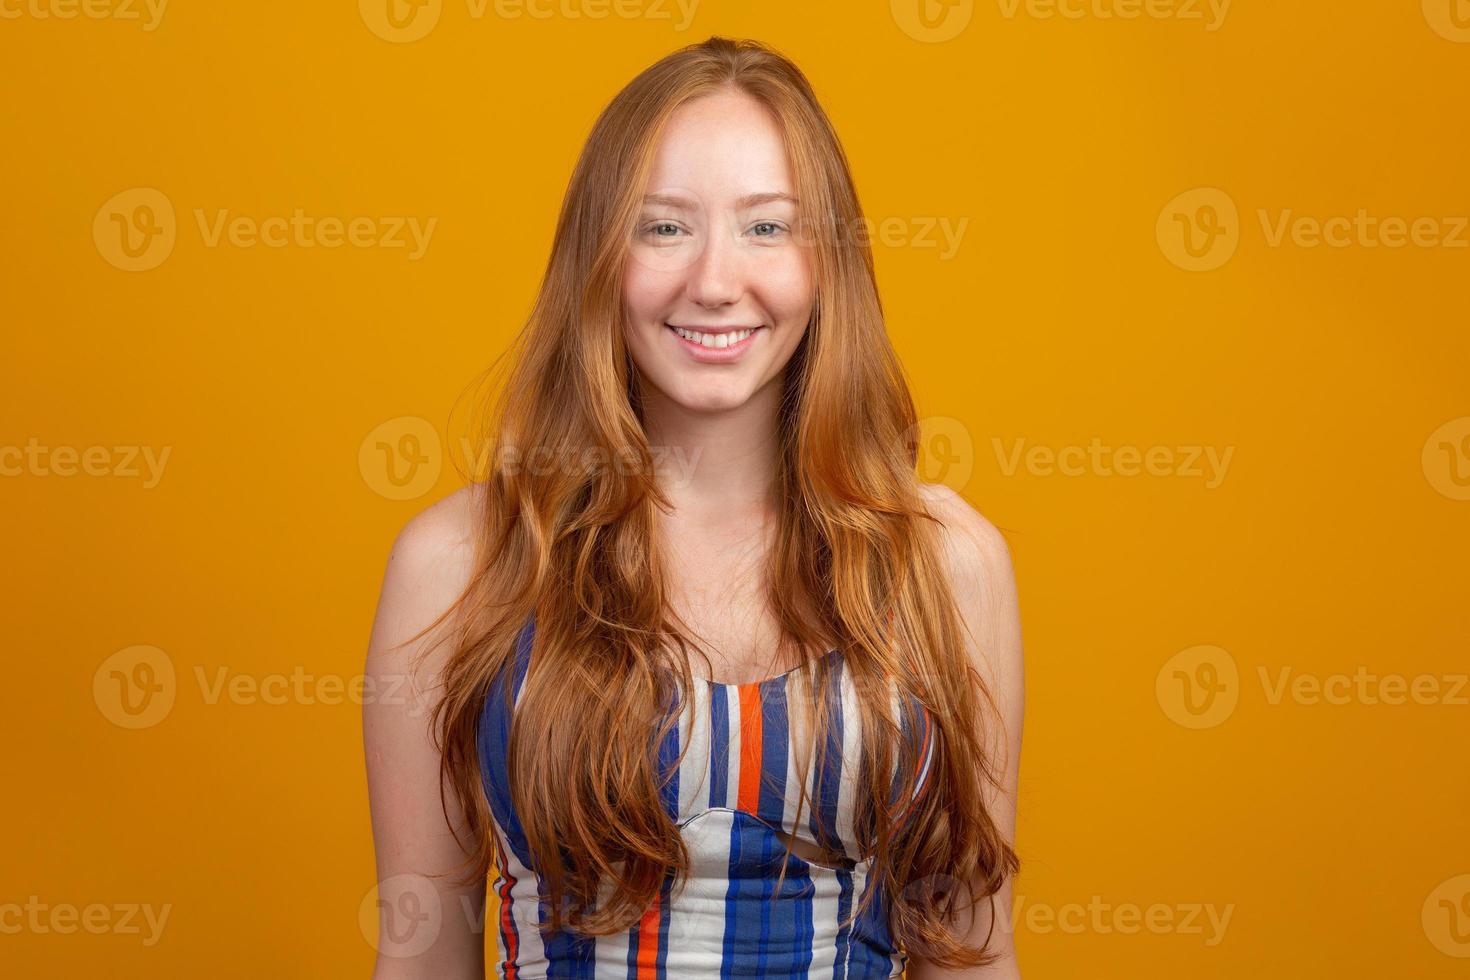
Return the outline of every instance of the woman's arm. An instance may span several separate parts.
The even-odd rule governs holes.
[[[1008,843],[1014,846],[1024,698],[1024,674],[1017,591],[1009,550],[1001,533],[959,495],[943,484],[925,487],[933,513],[944,522],[948,564],[962,622],[967,631],[968,655],[998,701],[1006,737],[995,744],[1005,750],[1003,789],[987,784],[987,807]],[[1020,980],[1012,933],[1012,885],[1009,878],[994,897],[996,918],[989,946],[1002,956],[989,966],[955,970],[934,965],[915,955],[910,958],[905,980]],[[968,920],[957,923],[966,942],[979,946],[991,928],[990,905],[983,901]]]
[[[374,980],[483,980],[484,880],[462,889],[450,878],[429,877],[456,869],[466,855],[451,833],[440,803],[440,754],[431,740],[428,723],[441,667],[449,651],[443,628],[411,644],[399,645],[430,623],[459,596],[471,568],[471,493],[466,488],[417,514],[398,534],[388,562],[366,660],[363,706],[363,729],[377,876],[379,924]],[[462,835],[462,810],[446,784],[443,805]],[[410,658],[427,648],[435,648],[414,678],[409,671]]]

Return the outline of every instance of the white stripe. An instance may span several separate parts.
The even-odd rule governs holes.
[[[809,822],[812,806],[810,798],[802,806],[802,818],[798,827],[796,816],[797,806],[800,801],[803,772],[799,755],[799,743],[803,752],[807,736],[806,706],[801,699],[807,698],[810,685],[801,680],[791,680],[785,686],[788,722],[787,741],[786,782],[784,788],[782,827],[784,831],[815,843],[809,828]]]
[[[534,976],[545,971],[549,966],[539,928],[539,892],[536,876],[518,860],[497,823],[492,820],[492,826],[500,841],[500,846],[506,859],[506,872],[517,880],[511,887],[511,917],[519,943],[519,954],[515,963],[525,975]],[[503,978],[507,972],[505,961],[508,951],[502,947],[499,951],[498,976]],[[495,887],[497,896],[501,879],[498,875]],[[499,927],[500,909],[496,909],[497,930]]]
[[[840,900],[841,882],[838,872],[813,864],[810,873],[815,891],[810,903],[813,932],[813,949],[808,975],[813,978],[830,977],[836,964],[837,950],[837,939],[840,929]]]
[[[860,790],[858,783],[862,747],[861,738],[861,722],[856,689],[849,672],[844,665],[840,695],[842,704],[843,722],[841,761],[836,827],[839,838],[848,857],[857,860],[861,857],[855,840],[854,821],[857,794]]]
[[[710,766],[710,726],[709,722],[710,696],[708,685],[696,678],[692,696],[686,699],[685,711],[681,713],[679,727],[680,749],[688,748],[679,772],[679,786],[678,821],[683,822],[704,808],[708,801],[708,774]]]
[[[741,718],[739,693],[735,687],[720,687],[719,694],[726,699],[727,755],[726,805],[733,810],[738,802],[741,746],[740,737]]]
[[[670,900],[666,969],[670,978],[718,976],[723,958],[726,895],[729,885],[730,840],[736,815],[732,809],[717,808],[704,810],[681,828],[690,856],[689,874],[683,882],[675,882]]]

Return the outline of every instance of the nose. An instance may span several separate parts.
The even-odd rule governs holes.
[[[707,308],[713,308],[737,302],[743,294],[742,265],[737,243],[727,229],[715,227],[711,230],[702,252],[689,269],[686,290],[691,301]]]

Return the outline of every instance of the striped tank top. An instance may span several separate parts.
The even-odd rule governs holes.
[[[793,682],[795,670],[758,682],[733,686],[697,678],[692,697],[675,701],[680,720],[658,747],[665,808],[680,829],[691,863],[681,891],[671,869],[658,896],[638,922],[623,933],[597,937],[540,928],[547,916],[529,848],[512,804],[506,763],[511,720],[505,710],[504,671],[487,694],[477,738],[483,780],[491,810],[496,862],[489,885],[500,906],[491,927],[498,932],[499,952],[491,975],[508,980],[551,978],[694,980],[748,977],[866,980],[901,976],[909,957],[891,937],[883,888],[856,844],[853,828],[861,750],[856,693],[839,651],[832,651],[827,764],[818,767],[815,749],[809,750],[812,774],[800,822],[796,818],[801,764],[793,744],[804,746],[804,707],[788,713],[787,695],[812,689]],[[911,803],[926,789],[934,747],[931,715],[913,698],[918,725],[899,712],[899,690],[894,683],[889,704],[921,763]],[[840,843],[845,860],[819,865],[788,852],[776,829],[821,848]],[[509,681],[517,706],[529,668],[535,619],[519,633]],[[871,888],[876,891],[867,909],[848,924],[853,909]],[[902,784],[895,773],[890,801],[896,802]],[[784,861],[787,874],[777,893],[777,878]]]

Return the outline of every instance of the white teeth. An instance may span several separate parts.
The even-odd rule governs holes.
[[[714,334],[701,333],[680,328],[674,327],[675,332],[682,337],[703,346],[718,349],[741,342],[753,333],[755,329],[746,329],[730,332]]]

